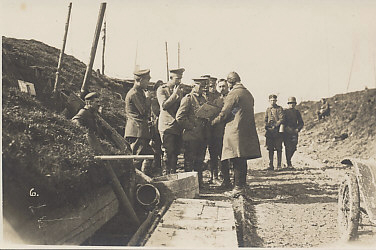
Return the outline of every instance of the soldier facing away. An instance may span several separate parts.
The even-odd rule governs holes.
[[[163,159],[167,174],[176,173],[176,168],[178,156],[179,155],[182,142],[181,134],[182,130],[176,120],[176,113],[180,105],[181,100],[183,96],[182,90],[180,89],[180,85],[183,73],[185,70],[183,67],[182,68],[170,70],[170,80],[165,84],[161,86],[157,89],[157,99],[160,106],[160,112],[158,124],[158,128],[162,142],[162,149],[164,154]]]
[[[277,166],[276,170],[281,170],[282,152],[282,142],[283,140],[282,133],[279,132],[281,124],[284,122],[284,115],[283,108],[277,104],[277,96],[272,93],[269,97],[270,107],[268,107],[265,113],[265,126],[266,134],[265,132],[267,150],[269,151],[269,165],[268,170],[274,170],[273,160],[274,158],[274,151],[277,151]]]
[[[302,117],[300,113],[296,108],[295,110],[296,102],[296,98],[294,97],[290,97],[289,96],[288,101],[289,108],[285,110],[284,134],[285,156],[286,154],[287,168],[293,169],[291,159],[293,155],[297,148],[298,140],[298,134],[302,128],[303,128],[304,124]]]
[[[319,121],[323,118],[324,118],[330,115],[330,108],[329,104],[325,98],[322,98],[321,100],[321,104],[319,110],[317,112],[317,117]]]
[[[135,79],[134,86],[129,91],[126,96],[125,101],[126,123],[124,136],[131,146],[132,154],[135,155],[153,155],[153,151],[149,144],[151,137],[148,125],[148,122],[150,114],[150,98],[149,93],[145,94],[144,90],[146,90],[150,80],[150,70],[139,70],[134,73]],[[151,175],[152,160],[134,160],[134,166],[149,175]]]
[[[254,114],[254,99],[251,93],[241,84],[239,75],[235,72],[230,72],[227,78],[227,81],[230,88],[231,89],[224,101],[224,105],[220,113],[210,124],[214,125],[220,122],[226,122],[224,134],[221,161],[230,159],[234,168],[235,188],[226,195],[232,196],[236,196],[240,193],[242,193],[246,185],[247,169],[247,159],[261,158],[260,146],[256,129]]]

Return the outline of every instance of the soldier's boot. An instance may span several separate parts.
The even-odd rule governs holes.
[[[244,171],[242,168],[242,166],[240,166],[237,164],[235,165],[234,163],[234,175],[235,183],[234,188],[230,191],[224,193],[225,196],[232,197],[236,198],[237,197],[242,194],[244,194],[245,182],[246,176],[244,175]]]
[[[176,173],[177,161],[177,155],[173,155],[169,157],[169,164],[170,172],[171,174],[175,174]]]
[[[280,170],[282,169],[281,165],[282,161],[282,151],[277,151],[277,166],[276,170]]]
[[[291,167],[292,166],[291,161],[291,150],[286,149],[285,152],[286,160],[287,164],[287,168]]]
[[[155,155],[154,153],[153,168],[152,166],[153,170],[153,174],[154,176],[158,176],[162,175],[162,170],[163,172],[161,161],[161,154],[157,153]]]
[[[142,169],[141,167],[142,172],[149,176],[152,176],[152,161],[150,160],[144,160],[142,163]]]
[[[274,170],[273,162],[274,158],[274,152],[273,150],[269,150],[269,168],[268,166],[267,170]]]
[[[198,171],[197,169],[198,175],[199,189],[203,188],[203,176],[202,171],[200,168]]]
[[[230,176],[229,169],[229,165],[228,161],[225,161],[221,162],[221,171],[223,179],[222,184],[221,182],[220,188],[225,189],[230,188],[231,186]]]

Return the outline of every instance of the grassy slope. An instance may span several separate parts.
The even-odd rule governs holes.
[[[109,182],[99,163],[93,160],[94,153],[88,145],[85,134],[86,130],[71,123],[69,117],[65,117],[56,111],[64,107],[57,107],[51,97],[59,51],[54,48],[40,42],[32,40],[22,40],[3,37],[2,41],[3,69],[2,81],[3,115],[3,126],[2,130],[3,142],[3,164],[4,202],[13,195],[11,191],[13,186],[17,186],[21,193],[28,195],[30,188],[34,187],[45,198],[45,202],[54,206],[58,206],[67,202],[75,202],[85,192],[93,191],[97,187]],[[101,100],[104,107],[104,117],[119,133],[123,133],[124,127],[124,103],[120,97],[129,89],[105,76],[98,76],[94,73],[91,78],[89,90],[101,92]],[[71,56],[65,55],[61,76],[61,87],[63,91],[68,92],[79,93],[86,67],[83,63]],[[37,94],[36,98],[20,92],[18,88],[18,79],[34,83]],[[107,148],[109,153],[120,153],[109,141],[102,141]]]

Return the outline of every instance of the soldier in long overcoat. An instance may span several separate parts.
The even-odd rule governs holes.
[[[135,78],[134,86],[128,92],[125,99],[125,107],[126,119],[125,134],[124,136],[131,146],[132,154],[137,155],[152,155],[153,151],[149,144],[151,137],[148,124],[150,113],[150,96],[146,96],[144,90],[146,90],[150,80],[150,70],[139,70],[134,72]],[[152,160],[146,160],[142,161],[138,160],[134,160],[134,166],[150,175],[152,170]]]
[[[180,105],[181,100],[183,95],[180,85],[183,73],[186,70],[183,68],[176,69],[170,70],[170,80],[165,84],[161,86],[157,89],[157,99],[160,106],[160,112],[158,124],[158,128],[162,142],[163,158],[164,164],[166,167],[167,173],[175,173],[176,169],[177,161],[181,146],[182,142],[181,134],[182,130],[176,120],[176,113]]]
[[[235,188],[228,195],[236,195],[243,191],[246,184],[247,168],[247,159],[261,158],[260,146],[255,124],[254,113],[254,99],[251,93],[241,84],[239,75],[235,72],[230,72],[227,78],[227,81],[231,90],[225,99],[223,108],[218,116],[212,121],[212,126],[225,120],[226,124],[223,141],[223,144],[221,160],[230,159],[234,167]]]

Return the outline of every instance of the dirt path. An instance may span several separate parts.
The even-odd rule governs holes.
[[[310,149],[301,147],[293,158],[293,164],[296,169],[292,171],[265,171],[268,165],[267,152],[262,146],[263,158],[249,161],[248,189],[248,194],[252,200],[249,213],[255,213],[251,216],[254,229],[250,238],[251,242],[250,246],[265,247],[315,247],[338,246],[340,236],[337,230],[337,194],[340,181],[348,169],[341,167],[325,167],[319,162],[306,157],[304,151]],[[368,246],[376,242],[376,227],[360,227],[359,231],[360,235],[355,245],[364,244]],[[261,141],[261,146],[265,142]]]

